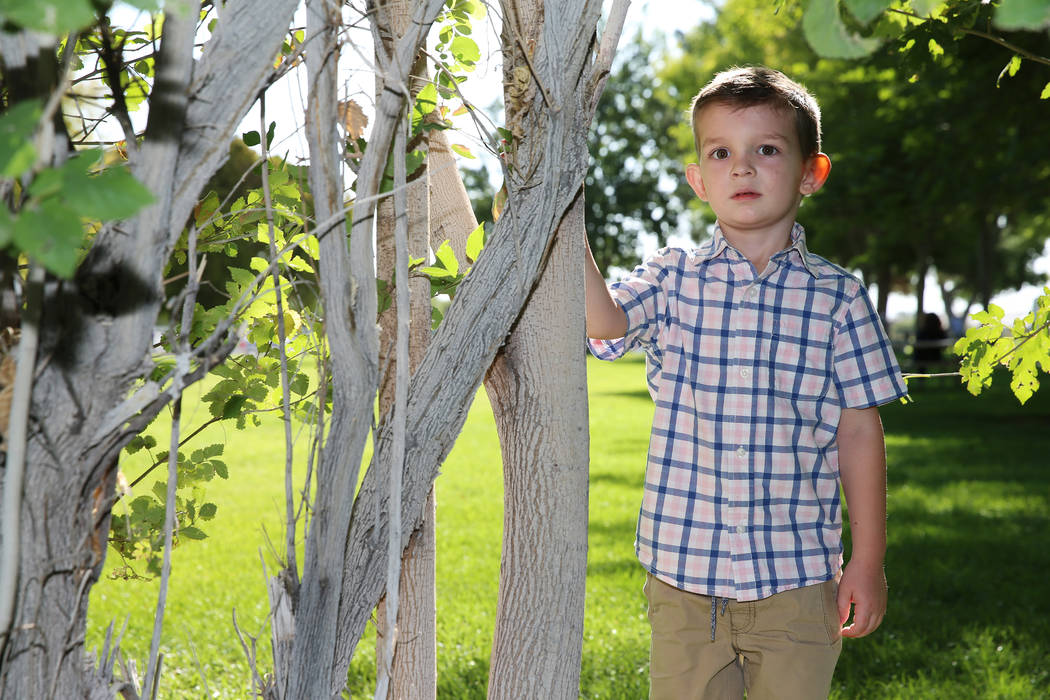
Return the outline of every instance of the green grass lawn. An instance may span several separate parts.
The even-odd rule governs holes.
[[[1001,377],[994,392],[975,400],[951,382],[915,384],[915,403],[883,408],[889,458],[889,611],[880,631],[865,640],[846,640],[833,687],[833,698],[1032,698],[1050,694],[1050,529],[1050,387],[1019,409]],[[230,620],[234,608],[242,630],[258,636],[264,669],[268,663],[267,607],[260,554],[272,568],[266,537],[282,542],[284,440],[278,423],[270,419],[265,429],[241,432],[216,426],[201,442],[224,441],[231,479],[210,484],[207,495],[221,507],[208,529],[209,539],[177,548],[165,627],[163,697],[246,697],[249,684],[247,667]],[[591,474],[589,555],[581,695],[586,698],[641,698],[647,695],[648,638],[642,571],[633,554],[633,536],[652,409],[639,360],[590,364]],[[502,480],[498,444],[490,409],[482,391],[437,483],[439,697],[484,698],[495,613],[502,523]],[[100,645],[109,619],[131,615],[123,645],[130,656],[143,660],[147,654],[157,582],[104,581],[92,591],[88,647]],[[350,674],[352,696],[372,696],[374,679],[374,634],[361,641]],[[131,462],[123,467],[132,478],[141,466]],[[204,420],[198,410],[186,427]]]

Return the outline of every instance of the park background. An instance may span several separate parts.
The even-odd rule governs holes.
[[[824,106],[826,146],[836,165],[828,190],[801,210],[813,250],[862,273],[876,294],[890,287],[886,308],[906,363],[916,309],[960,314],[967,301],[999,301],[1013,315],[1024,314],[1046,276],[1048,103],[1038,99],[1048,68],[1028,62],[1011,72],[1012,53],[971,38],[935,36],[926,46],[888,48],[867,62],[838,63],[815,57],[803,39],[789,5],[774,16],[768,3],[730,1],[717,8],[697,3],[648,3],[623,42],[621,58],[596,121],[589,199],[590,236],[603,266],[622,269],[662,241],[700,238],[707,222],[668,175],[689,151],[680,123],[688,94],[716,69],[733,63],[762,62],[782,67],[813,89]],[[1039,544],[1048,527],[1047,427],[1050,419],[1045,391],[1020,409],[1000,380],[990,393],[973,399],[955,379],[912,380],[914,403],[885,409],[890,468],[890,616],[876,637],[847,645],[836,683],[835,697],[1031,697],[1050,692],[1045,550]],[[176,549],[165,646],[165,695],[242,697],[251,680],[229,621],[235,609],[242,629],[260,637],[260,653],[266,654],[264,566],[268,536],[279,540],[282,438],[278,421],[263,418],[263,430],[248,433],[217,425],[201,440],[222,442],[232,479],[209,486],[209,498],[220,506],[205,539]],[[647,626],[631,544],[651,408],[638,360],[611,367],[590,362],[592,474],[588,602],[581,695],[588,697],[642,697],[646,686]],[[439,695],[477,698],[484,694],[499,558],[501,495],[499,451],[483,392],[437,484],[439,547]],[[130,656],[145,656],[155,592],[154,582],[110,580],[92,592],[91,635],[98,645],[110,620],[131,616],[124,644]],[[370,693],[375,674],[366,641],[351,669],[353,694]],[[483,220],[497,184],[488,166],[467,179]],[[921,281],[960,300],[943,308],[912,303]],[[130,477],[146,466],[142,452],[121,464]],[[1035,52],[1047,56],[1045,31],[1026,37]],[[186,407],[183,420],[206,419],[203,408]],[[652,29],[673,21],[678,30],[666,33]],[[849,220],[863,221],[868,230],[848,229]]]

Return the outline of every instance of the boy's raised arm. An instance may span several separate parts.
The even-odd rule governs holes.
[[[603,339],[621,338],[627,333],[627,317],[623,310],[610,295],[603,276],[598,267],[589,246],[585,239],[586,258],[585,267],[586,330],[588,337]]]
[[[862,637],[872,632],[880,625],[887,607],[887,586],[883,567],[886,547],[886,475],[884,434],[877,406],[863,409],[843,408],[838,431],[840,474],[851,526],[852,552],[839,584],[838,603],[841,622],[845,622],[853,605],[853,623],[841,631],[844,637]]]

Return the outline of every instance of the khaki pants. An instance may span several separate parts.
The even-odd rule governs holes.
[[[747,692],[748,700],[814,700],[828,697],[834,667],[842,648],[836,600],[837,581],[786,591],[752,603],[717,598],[715,638],[712,642],[712,598],[677,589],[648,574],[644,589],[649,602],[648,615],[652,630],[650,699],[655,700],[741,700]]]

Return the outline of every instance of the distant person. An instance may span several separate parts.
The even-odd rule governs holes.
[[[718,216],[712,240],[697,249],[663,249],[608,289],[592,257],[587,264],[587,329],[593,354],[610,361],[635,348],[646,351],[655,410],[636,543],[637,556],[648,573],[645,585],[651,628],[651,698],[680,700],[686,698],[812,699],[827,696],[843,637],[863,637],[878,628],[886,609],[887,589],[883,566],[886,543],[885,441],[877,407],[907,393],[894,354],[867,293],[857,278],[807,250],[804,229],[794,220],[802,197],[822,188],[832,163],[820,150],[820,112],[812,95],[778,71],[753,66],[719,73],[692,101],[692,125],[699,162],[686,167],[686,180]],[[849,564],[842,569],[840,477],[850,511],[853,548]]]
[[[913,352],[913,359],[918,373],[923,374],[928,373],[931,366],[935,366],[943,360],[945,345],[948,334],[942,325],[940,317],[935,313],[928,312],[923,314],[922,321],[919,325]]]

